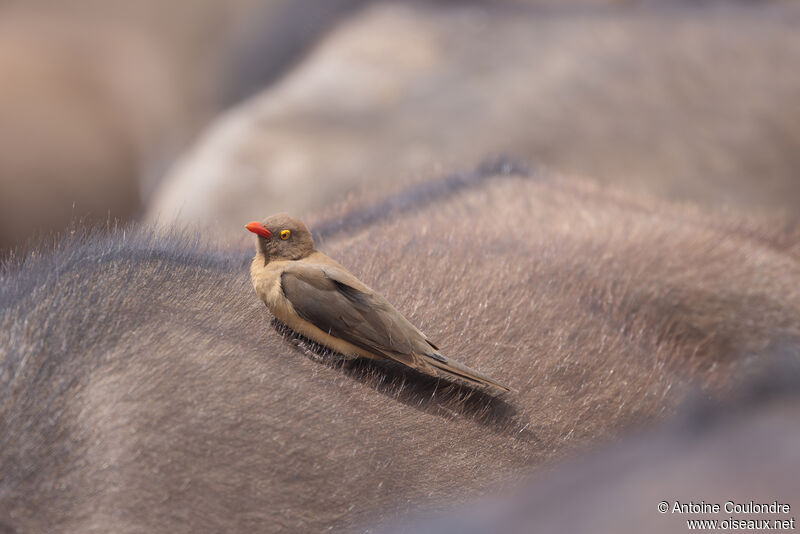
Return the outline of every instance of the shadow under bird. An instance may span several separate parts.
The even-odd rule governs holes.
[[[315,249],[311,233],[303,222],[284,214],[277,214],[261,222],[253,221],[245,227],[257,235],[257,253],[251,265],[251,278],[255,291],[276,318],[298,333],[345,356],[393,360],[431,376],[460,380],[472,385],[506,391],[510,388],[485,375],[441,354],[436,346],[381,295],[364,284],[337,262]]]

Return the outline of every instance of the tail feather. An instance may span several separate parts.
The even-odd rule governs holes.
[[[471,384],[475,384],[481,386],[487,386],[499,389],[503,391],[511,391],[511,388],[498,382],[490,377],[466,366],[454,360],[448,358],[438,353],[423,354],[425,362],[436,369],[438,374],[458,378]]]

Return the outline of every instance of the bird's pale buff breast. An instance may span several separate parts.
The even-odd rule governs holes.
[[[281,286],[281,275],[291,261],[274,261],[264,265],[264,256],[257,255],[251,265],[251,280],[258,296],[277,319],[298,333],[346,356],[360,356],[373,359],[378,357],[345,341],[330,335],[300,317],[283,293]]]

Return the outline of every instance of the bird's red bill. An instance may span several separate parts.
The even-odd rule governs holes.
[[[249,231],[268,239],[272,236],[271,232],[265,227],[263,223],[256,221],[248,223],[245,227]]]

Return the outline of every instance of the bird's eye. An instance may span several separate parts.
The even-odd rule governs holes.
[[[282,230],[280,235],[282,240],[286,240],[290,238],[291,232],[290,230],[286,229],[287,230]]]

